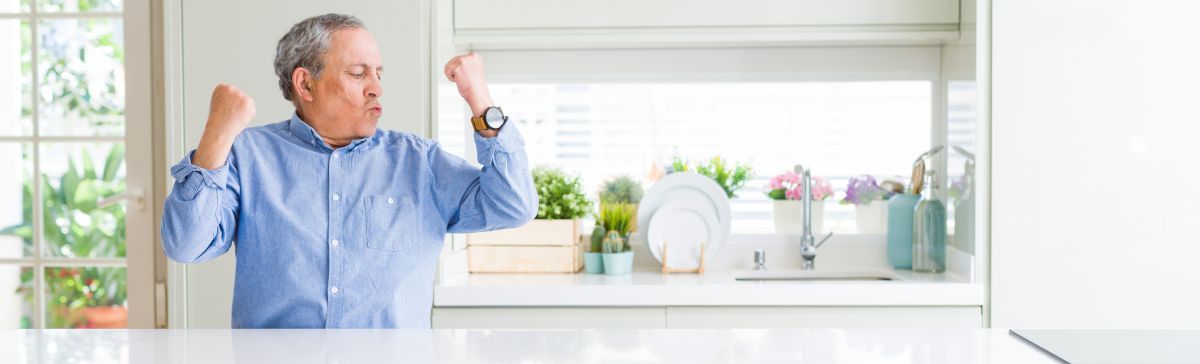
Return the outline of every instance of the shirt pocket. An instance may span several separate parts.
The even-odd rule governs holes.
[[[366,239],[368,248],[386,251],[404,251],[414,249],[419,240],[421,221],[420,215],[416,210],[411,198],[403,196],[372,195],[365,198],[364,220],[366,224]]]

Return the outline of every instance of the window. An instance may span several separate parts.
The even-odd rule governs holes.
[[[0,0],[0,170],[7,174],[0,179],[0,328],[124,327],[126,323],[126,263],[125,204],[116,199],[125,191],[125,58],[122,0]]]
[[[801,163],[832,184],[835,191],[843,191],[850,177],[865,174],[907,182],[913,159],[933,145],[938,49],[918,47],[878,47],[872,48],[577,51],[496,51],[483,54],[488,67],[492,97],[521,129],[532,164],[556,166],[581,175],[592,196],[605,179],[627,174],[651,188],[655,171],[670,166],[673,156],[694,161],[720,156],[731,161],[750,163],[756,174],[731,202],[734,234],[773,233],[772,207],[763,190],[768,179]],[[438,131],[444,147],[463,155],[474,155],[457,95],[443,90]],[[837,204],[840,194],[826,201],[825,227],[837,232],[855,233],[854,206]]]

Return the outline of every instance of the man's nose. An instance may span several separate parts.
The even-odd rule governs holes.
[[[367,86],[364,91],[367,96],[373,98],[378,98],[382,96],[382,85],[381,81],[377,78],[373,78],[371,82]]]

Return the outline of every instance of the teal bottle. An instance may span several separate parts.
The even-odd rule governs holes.
[[[894,269],[911,269],[913,260],[912,256],[913,250],[912,240],[913,236],[913,215],[914,209],[920,197],[913,194],[897,194],[888,199],[887,240],[887,261]]]
[[[923,191],[921,198],[915,205],[913,215],[912,248],[912,270],[916,272],[939,273],[945,271],[946,263],[947,214],[945,205],[939,196],[939,192],[935,172],[931,170],[926,172],[925,185],[929,187]]]

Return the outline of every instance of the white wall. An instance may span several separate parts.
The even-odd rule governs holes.
[[[381,102],[387,112],[378,124],[381,129],[400,130],[429,137],[428,106],[428,46],[427,1],[344,0],[340,1],[291,0],[249,1],[223,0],[181,1],[182,67],[184,150],[195,148],[206,120],[211,91],[217,83],[230,83],[246,91],[256,102],[257,116],[252,125],[258,125],[285,120],[292,115],[292,105],[282,97],[272,67],[277,40],[295,23],[307,17],[332,12],[351,14],[362,19],[379,44],[387,72],[383,82],[385,92]],[[189,328],[229,328],[234,270],[233,251],[215,260],[187,266],[187,317]],[[183,156],[183,150],[172,150],[169,160],[173,163]]]
[[[1198,135],[1200,128],[1200,22],[1196,21],[1200,3],[1179,1],[1068,0],[1051,2],[1027,1],[996,1],[993,8],[992,141],[993,145],[992,276],[992,327],[1200,327],[1200,275],[1195,268],[1200,259],[1200,236],[1196,235],[1200,212],[1191,183],[1200,179]]]

